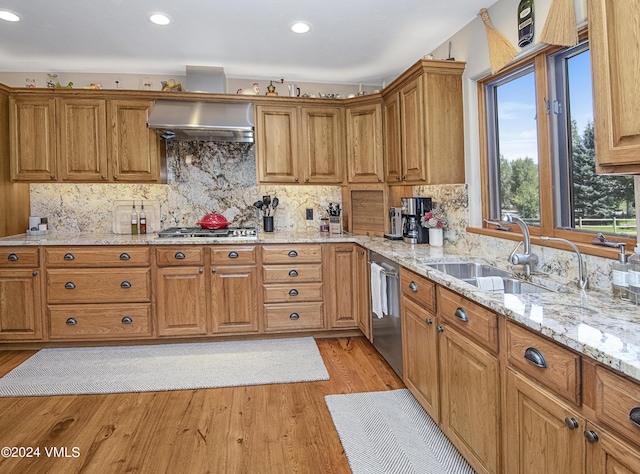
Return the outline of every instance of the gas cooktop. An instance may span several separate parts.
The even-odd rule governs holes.
[[[158,232],[158,237],[163,238],[195,238],[199,237],[220,238],[257,238],[257,227],[229,227],[225,229],[205,229],[198,227],[172,227]]]

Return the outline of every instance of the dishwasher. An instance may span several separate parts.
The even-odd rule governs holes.
[[[371,305],[372,331],[372,342],[374,346],[396,373],[402,378],[402,339],[400,305],[400,268],[398,264],[374,252],[370,252],[369,264],[376,264],[382,267],[381,276],[386,282],[386,291],[381,292],[381,298],[386,298],[386,313],[382,312],[381,317],[373,312],[373,300]],[[371,291],[372,298],[375,292]]]

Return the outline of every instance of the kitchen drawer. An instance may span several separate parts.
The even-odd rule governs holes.
[[[0,268],[30,268],[39,266],[39,248],[19,247],[0,247]]]
[[[119,304],[117,305],[57,305],[48,307],[49,336],[51,340],[64,339],[78,340],[83,339],[111,339],[134,338],[148,338],[152,336],[151,315],[151,304]]]
[[[200,266],[204,265],[204,247],[192,246],[177,246],[173,247],[156,248],[156,260],[157,266],[195,265]]]
[[[313,263],[322,261],[322,249],[321,245],[305,245],[296,244],[292,245],[262,246],[262,264],[291,263]]]
[[[454,326],[469,337],[488,349],[497,352],[498,350],[498,318],[497,314],[453,292],[438,286],[437,294],[438,304],[438,313],[444,321]]]
[[[145,246],[100,246],[98,247],[70,247],[54,248],[48,247],[44,249],[45,255],[45,262],[48,267],[123,267],[146,266],[150,265],[150,249]]]
[[[107,269],[98,270],[88,269],[69,270],[65,269],[50,269],[46,271],[47,302],[51,304],[140,302],[149,302],[151,293],[151,273],[149,268]]]
[[[581,402],[581,360],[580,356],[563,347],[511,322],[507,322],[506,332],[507,336],[507,360],[511,366],[542,384],[556,394],[580,406]]]
[[[304,302],[311,301],[322,301],[323,291],[323,283],[301,283],[299,284],[277,285],[267,285],[263,287],[264,293],[264,303]]]
[[[230,246],[220,247],[216,246],[211,248],[211,265],[222,264],[228,265],[241,264],[255,264],[257,260],[257,246]]]
[[[322,282],[322,264],[300,264],[298,265],[265,265],[262,267],[263,275],[263,283],[287,283],[310,282]]]
[[[273,304],[265,305],[265,331],[270,332],[293,331],[315,329],[324,329],[323,302],[308,302],[306,303],[280,304]]]
[[[401,283],[402,295],[407,297],[412,300],[426,310],[434,314],[436,310],[436,285],[429,280],[411,271],[401,268]]]
[[[597,419],[627,437],[635,443],[640,446],[640,385],[624,378],[601,366],[596,366],[595,373],[595,411]]]

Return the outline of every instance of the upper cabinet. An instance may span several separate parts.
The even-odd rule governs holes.
[[[451,184],[464,182],[464,132],[463,127],[462,74],[466,63],[451,61],[420,60],[409,69],[384,92],[384,130],[386,181],[390,184]]]
[[[161,145],[159,137],[146,128],[147,116],[154,102],[139,100],[110,100],[92,97],[62,97],[18,95],[10,99],[11,157],[12,177],[14,181],[38,182],[43,181],[78,182],[160,182],[160,153]]]
[[[303,184],[341,184],[344,180],[344,138],[343,111],[341,107],[268,105],[257,105],[256,110],[257,121],[256,130],[256,145],[258,181],[262,184],[278,183]]]
[[[589,33],[592,67],[594,103],[594,123],[596,150],[596,169],[598,173],[624,173],[631,174],[640,172],[640,86],[640,28],[640,1],[636,0],[629,2],[615,2],[603,0],[588,0]]]
[[[346,112],[347,136],[347,170],[349,183],[376,183],[384,181],[383,162],[382,113],[382,106],[377,100],[376,103],[348,106]]]

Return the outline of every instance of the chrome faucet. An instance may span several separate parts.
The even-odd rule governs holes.
[[[531,274],[532,267],[537,263],[538,259],[536,255],[531,253],[531,243],[529,230],[526,222],[516,215],[515,214],[507,213],[504,218],[503,222],[512,224],[513,223],[517,224],[520,228],[523,236],[523,241],[519,242],[518,244],[511,253],[508,258],[509,262],[514,265],[522,265],[527,276]],[[516,253],[522,244],[524,243],[524,253]]]
[[[568,240],[561,238],[557,238],[545,236],[541,236],[540,239],[544,241],[552,241],[563,242],[572,247],[577,256],[578,262],[578,279],[577,283],[578,287],[582,290],[588,289],[588,278],[586,275],[586,269],[583,260],[582,254],[574,243]]]

